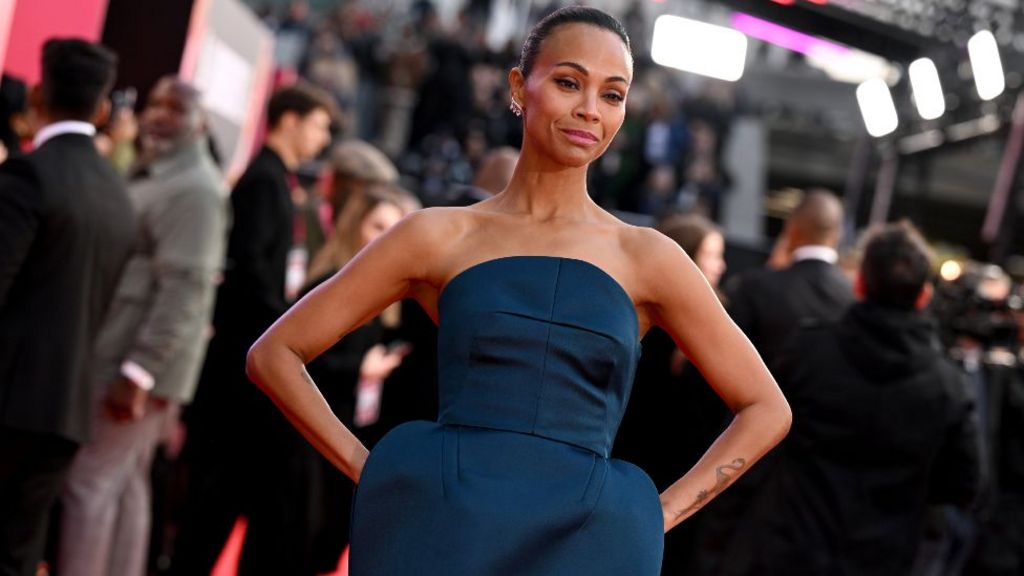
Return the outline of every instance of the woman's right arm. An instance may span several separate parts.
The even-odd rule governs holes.
[[[442,220],[431,209],[412,214],[363,250],[339,272],[304,297],[267,330],[250,349],[246,364],[247,374],[272,400],[297,429],[329,460],[344,473],[358,483],[368,452],[353,434],[336,418],[305,369],[305,365],[349,332],[375,316],[394,301],[410,296],[425,283],[437,282],[431,276],[435,269],[440,243],[447,234]]]

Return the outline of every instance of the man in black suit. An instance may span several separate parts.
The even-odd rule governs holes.
[[[805,323],[836,321],[854,301],[853,285],[836,265],[844,212],[839,199],[831,192],[818,189],[807,193],[788,218],[773,258],[783,260],[781,268],[758,271],[741,278],[736,285],[727,290],[728,311],[735,322],[750,339],[769,367],[773,369],[780,351]],[[716,574],[719,563],[728,560],[726,547],[741,516],[763,481],[763,476],[772,465],[774,455],[770,453],[739,480],[692,519],[698,534],[691,563],[694,574]]]
[[[840,239],[843,220],[843,210],[840,201],[829,191],[815,190],[808,193],[787,219],[781,243],[789,264],[779,270],[768,270],[742,278],[737,286],[728,293],[728,311],[735,322],[751,340],[770,368],[779,350],[804,321],[835,321],[854,300],[851,282],[836,265],[838,244]]]
[[[195,399],[187,414],[188,438],[185,450],[191,477],[174,564],[175,574],[209,574],[238,516],[250,519],[240,566],[241,573],[303,573],[299,563],[311,556],[296,548],[303,540],[303,531],[314,529],[305,520],[303,507],[275,499],[275,494],[295,494],[294,490],[279,489],[279,483],[303,476],[293,469],[311,461],[303,451],[310,449],[263,393],[244,374],[247,349],[289,306],[286,289],[289,253],[302,242],[294,237],[293,172],[300,164],[315,157],[329,141],[334,106],[331,98],[310,87],[296,86],[276,91],[268,104],[268,134],[264,145],[232,191],[233,226],[229,236],[224,280],[218,291],[214,315],[214,332],[203,367]]]
[[[108,112],[106,97],[114,81],[117,59],[108,49],[79,40],[50,40],[43,48],[41,85],[32,91],[31,101],[43,126],[36,136],[34,153],[6,162],[0,170],[0,575],[32,575],[42,554],[48,513],[78,447],[89,438],[93,408],[91,384],[91,349],[135,238],[134,214],[122,180],[94,146],[95,123]]]
[[[967,505],[976,495],[980,477],[977,432],[960,372],[943,356],[933,321],[922,311],[931,296],[931,256],[923,239],[908,222],[883,227],[870,235],[856,287],[860,299],[836,322],[803,329],[782,353],[776,374],[794,411],[794,427],[775,453],[776,461],[741,517],[726,553],[722,574],[855,575],[901,576],[910,573],[924,526],[928,502]]]

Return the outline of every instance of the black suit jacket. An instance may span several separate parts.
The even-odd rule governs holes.
[[[739,283],[728,292],[729,314],[754,345],[774,375],[778,358],[788,342],[797,335],[803,325],[837,321],[854,301],[851,283],[836,266],[820,260],[800,260],[785,269],[759,271],[740,279]],[[695,547],[700,552],[691,559],[690,572],[697,575],[718,574],[722,563],[729,561],[729,546],[738,522],[762,484],[767,470],[772,467],[775,452],[768,454],[727,490],[694,516],[690,521],[697,533]],[[726,427],[724,421],[719,429]]]
[[[247,341],[248,346],[289,307],[285,299],[285,280],[288,254],[293,244],[293,219],[294,209],[290,194],[288,170],[279,156],[269,148],[263,147],[237,183],[231,195],[233,220],[228,242],[224,279],[219,291],[214,322],[218,336],[232,335]]]
[[[288,307],[285,295],[285,280],[288,254],[293,244],[293,223],[294,209],[290,194],[289,173],[281,158],[268,147],[263,147],[237,183],[231,194],[232,226],[229,236],[223,283],[219,286],[214,313],[214,332],[202,370],[195,398],[188,415],[195,448],[219,455],[229,445],[231,450],[259,444],[250,437],[254,429],[279,437],[287,436],[279,431],[268,430],[268,422],[279,428],[287,424],[269,400],[245,375],[245,362],[247,350]]]
[[[8,161],[0,169],[0,426],[26,431],[55,435],[81,443],[88,439],[94,407],[90,379],[92,346],[135,238],[135,217],[122,179],[97,151],[91,138],[76,133],[56,136],[29,155]]]
[[[774,271],[761,271],[740,280],[739,284],[728,296],[728,310],[731,317],[752,342],[768,365],[772,366],[781,349],[803,323],[819,321],[835,322],[854,301],[852,285],[836,266],[820,260],[807,259],[796,262],[785,269]]]

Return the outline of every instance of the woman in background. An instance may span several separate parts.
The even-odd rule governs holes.
[[[703,215],[694,213],[669,216],[658,227],[661,232],[676,242],[692,259],[713,289],[718,292],[721,279],[727,268],[724,258],[725,242],[721,229],[714,223]]]

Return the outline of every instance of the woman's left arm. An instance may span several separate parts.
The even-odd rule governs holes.
[[[644,304],[650,323],[659,326],[671,335],[680,349],[696,366],[734,415],[732,422],[693,468],[661,494],[666,532],[692,515],[720,493],[784,438],[789,429],[792,417],[789,406],[774,379],[750,342],[731,320],[699,270],[690,259],[673,241],[653,231],[645,231],[643,245],[644,263],[639,273],[646,295]]]

